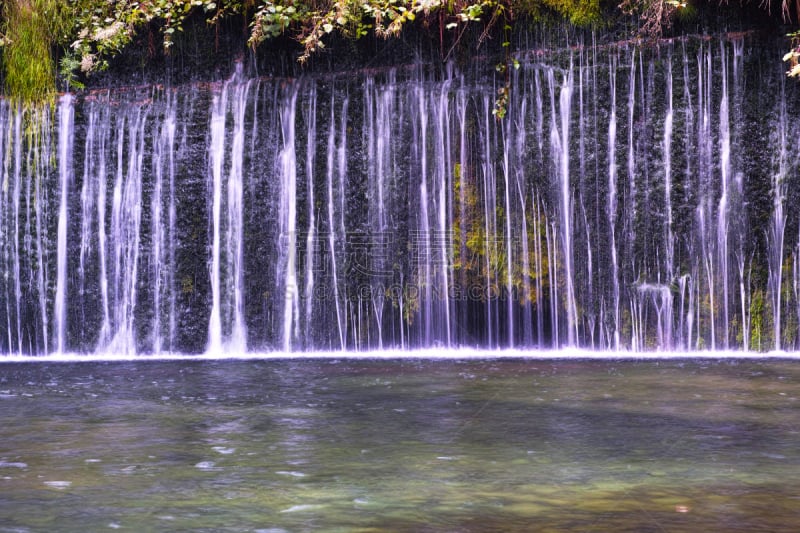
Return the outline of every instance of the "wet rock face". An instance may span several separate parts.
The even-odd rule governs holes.
[[[243,62],[223,81],[117,88],[63,100],[39,136],[27,136],[21,119],[4,102],[0,107],[3,163],[0,196],[0,350],[6,353],[93,352],[121,353],[409,348],[438,346],[671,349],[796,347],[799,311],[798,214],[791,208],[798,195],[798,161],[787,140],[798,138],[796,87],[784,78],[778,45],[766,46],[752,34],[715,39],[682,38],[641,49],[629,43],[555,50],[520,50],[520,69],[511,71],[506,119],[497,121],[492,113],[501,79],[483,58],[469,66],[420,64],[285,76],[254,76]]]
[[[176,36],[168,53],[164,50],[158,28],[154,26],[140,29],[134,38],[134,42],[115,57],[106,71],[92,73],[90,77],[81,79],[89,90],[156,85],[174,86],[228,79],[242,63],[247,77],[271,76],[289,78],[335,72],[344,73],[365,69],[424,63],[442,63],[446,55],[464,65],[469,65],[479,49],[478,55],[502,56],[502,51],[497,43],[489,41],[479,47],[478,42],[481,32],[478,28],[468,28],[456,48],[449,35],[440,36],[431,29],[410,27],[405,31],[402,39],[379,39],[369,35],[355,41],[336,34],[329,35],[326,40],[327,46],[314,54],[302,66],[298,61],[303,46],[295,40],[284,36],[272,39],[255,50],[246,46],[250,33],[249,23],[240,17],[222,18],[216,26],[208,24],[202,13],[196,13],[183,23],[184,30]]]

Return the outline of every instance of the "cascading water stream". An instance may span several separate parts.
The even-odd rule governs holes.
[[[578,108],[579,112],[578,133],[579,140],[578,189],[578,200],[581,228],[579,237],[584,239],[584,244],[578,254],[585,251],[586,275],[578,289],[588,301],[594,301],[594,276],[592,244],[594,240],[593,227],[589,222],[587,207],[593,186],[590,168],[589,154],[597,150],[597,117],[596,102],[587,98],[587,94],[590,89],[596,93],[597,88],[594,75],[589,67],[590,54],[597,50],[581,48],[579,56],[578,79]],[[588,334],[584,344],[593,349],[596,345],[597,312],[590,308],[578,318],[584,323],[578,328]],[[595,164],[594,180],[598,179],[599,166]],[[596,62],[596,55],[592,60]]]
[[[519,276],[522,280],[519,302],[522,306],[521,318],[516,322],[522,330],[521,341],[523,346],[533,346],[533,317],[531,308],[532,290],[530,246],[528,199],[525,188],[524,164],[524,156],[528,140],[527,132],[528,106],[527,92],[520,91],[521,96],[515,104],[519,106],[519,119],[510,126],[513,137],[513,144],[507,143],[506,151],[510,152],[509,159],[509,171],[514,184],[510,186],[507,211],[511,213],[510,204],[510,197],[516,198],[519,206],[520,230],[514,233],[509,222],[507,226],[507,247],[511,247],[516,235],[519,235],[521,260]],[[513,267],[508,269],[507,280],[509,295],[509,315],[512,316],[514,303],[512,296],[515,287]],[[519,87],[523,80],[516,68],[512,74],[512,84]],[[509,346],[513,346],[517,332],[509,324]],[[461,146],[466,143],[462,139]]]
[[[210,134],[209,159],[211,190],[211,217],[212,235],[210,273],[212,302],[209,321],[207,352],[212,353],[218,353],[222,351],[222,305],[221,266],[222,198],[227,107],[229,84],[225,83],[220,94],[214,94],[212,104]]]
[[[483,183],[482,189],[484,238],[483,248],[485,277],[486,299],[486,319],[485,324],[488,347],[494,348],[499,346],[499,330],[497,304],[491,292],[498,286],[492,262],[497,260],[498,252],[496,234],[497,230],[496,211],[496,177],[492,153],[492,130],[490,126],[491,107],[488,97],[483,97],[484,118],[480,134],[483,152],[483,158],[481,162]]]
[[[236,352],[245,352],[247,345],[247,337],[244,313],[244,281],[243,277],[244,251],[244,217],[244,171],[243,167],[245,126],[245,114],[251,82],[237,84],[233,101],[234,128],[231,149],[231,167],[227,185],[228,189],[227,208],[227,266],[229,283],[228,287],[232,290],[231,315],[231,331],[227,349]]]
[[[770,292],[772,309],[774,350],[781,350],[782,322],[782,295],[783,273],[784,241],[787,218],[784,209],[787,192],[787,185],[789,166],[788,137],[787,139],[788,119],[785,98],[785,83],[781,83],[781,104],[780,104],[775,144],[779,147],[776,156],[777,160],[773,165],[772,178],[772,213],[769,232],[769,243],[770,247],[768,259],[769,275],[768,283]]]
[[[6,312],[6,318],[5,325],[6,327],[5,340],[10,352],[12,345],[12,335],[11,314],[10,309],[11,299],[8,288],[7,277],[3,277],[0,287],[0,291],[4,297],[4,305]],[[0,228],[6,229],[5,220],[8,209],[9,202],[7,197],[8,185],[8,178],[4,168],[7,165],[0,165]],[[6,136],[3,132],[7,131],[9,122],[8,107],[5,102],[0,102],[0,137],[0,154],[5,154]],[[9,257],[7,252],[8,246],[8,238],[4,231],[0,231],[0,268],[5,271],[9,262]],[[4,326],[0,323],[0,327]]]
[[[45,265],[49,262],[49,251],[46,247],[45,226],[48,213],[45,207],[47,203],[47,192],[44,187],[44,183],[49,182],[50,138],[50,116],[46,111],[40,110],[33,115],[40,116],[39,120],[33,119],[40,132],[39,147],[34,140],[28,148],[25,165],[34,180],[26,179],[27,183],[25,192],[26,202],[26,214],[25,234],[29,237],[35,232],[36,261],[40,267],[35,269],[36,275],[36,290],[38,294],[39,312],[41,317],[43,346],[45,354],[50,352],[48,337],[52,334],[49,329],[51,310],[48,306],[49,270]],[[19,239],[20,197],[21,182],[23,178],[21,170],[23,165],[21,156],[15,169],[15,246],[18,246]],[[22,274],[19,255],[19,247],[15,259],[15,272],[17,300],[18,324],[21,319],[21,309],[22,289],[20,285]],[[21,121],[15,123],[15,136],[18,144],[22,146],[23,136],[19,130]],[[29,253],[33,252],[27,244],[24,249]],[[33,217],[35,221],[32,229],[30,221]],[[30,185],[31,181],[36,181],[32,190]],[[31,210],[36,213],[31,216]],[[33,195],[33,202],[29,201]],[[22,342],[20,337],[20,347]]]
[[[573,88],[573,70],[572,59],[570,59],[569,69],[564,75],[558,98],[558,113],[555,105],[553,72],[549,71],[549,79],[551,102],[551,140],[553,148],[553,157],[556,168],[556,178],[559,185],[560,217],[560,230],[563,249],[564,267],[564,281],[566,288],[567,333],[567,346],[574,346],[577,340],[577,306],[575,298],[573,259],[573,203],[570,174],[570,142],[571,104]]]
[[[664,208],[666,217],[665,226],[665,272],[668,282],[675,277],[674,264],[674,243],[672,201],[673,178],[672,173],[672,142],[674,115],[673,102],[673,87],[672,54],[670,49],[666,62],[667,66],[666,79],[666,92],[667,110],[664,122],[663,147],[664,189]]]
[[[512,214],[511,200],[512,196],[510,159],[512,150],[512,145],[510,139],[509,125],[505,122],[500,126],[500,137],[503,148],[502,152],[503,156],[502,163],[503,187],[504,223],[505,229],[504,242],[506,269],[505,287],[507,302],[507,314],[505,318],[508,338],[507,343],[510,348],[514,346],[515,327],[514,316],[514,305],[513,268],[515,257],[512,246]]]
[[[66,348],[67,311],[66,306],[67,276],[67,264],[68,258],[67,249],[68,201],[71,179],[72,147],[71,142],[73,138],[73,119],[74,113],[71,95],[65,95],[60,99],[59,106],[58,158],[59,180],[59,207],[57,237],[57,264],[55,301],[54,306],[55,346],[57,353],[64,353]]]
[[[433,277],[434,269],[431,242],[432,233],[429,215],[428,153],[428,110],[426,105],[424,87],[418,86],[415,91],[417,103],[418,121],[418,126],[415,130],[413,152],[420,164],[419,173],[419,228],[415,235],[416,244],[421,248],[416,255],[417,266],[419,270],[418,279],[418,287],[420,287],[421,313],[424,326],[422,334],[422,344],[431,345],[433,341]]]
[[[717,316],[716,305],[718,301],[716,280],[715,257],[712,243],[716,240],[716,235],[711,236],[710,222],[713,218],[712,197],[710,193],[713,189],[713,141],[711,117],[712,113],[712,90],[711,79],[713,75],[711,48],[702,44],[697,56],[698,74],[697,96],[699,115],[697,136],[699,185],[698,195],[697,218],[701,254],[709,303],[707,314],[709,326],[710,349],[715,350],[717,334],[716,321]],[[699,327],[701,310],[699,305],[697,321]],[[700,282],[696,288],[700,292]],[[701,333],[698,329],[698,340]]]
[[[719,257],[718,262],[722,284],[723,347],[728,349],[730,320],[729,313],[729,240],[730,226],[729,219],[731,179],[731,134],[730,129],[727,52],[725,46],[720,44],[721,62],[722,92],[719,115],[720,147],[721,191],[717,215],[717,244],[719,251]]]
[[[631,237],[634,231],[638,183],[640,179],[637,170],[636,146],[637,142],[636,131],[637,64],[637,50],[631,51],[630,66],[630,71],[628,79],[627,107],[628,117],[627,128],[628,132],[627,147],[627,191],[625,191],[625,199],[624,214],[622,218],[622,244],[625,254],[629,259],[627,267],[630,274],[638,277],[636,257],[631,251]],[[641,342],[642,335],[636,332],[642,329],[636,327],[636,315],[633,308],[638,299],[632,297],[629,302],[632,326],[631,348],[636,351],[643,349]],[[638,90],[643,93],[643,87]],[[641,68],[637,71],[641,73]],[[639,56],[641,61],[641,52]]]
[[[312,326],[316,301],[315,296],[315,267],[319,259],[315,254],[317,242],[316,216],[317,208],[314,192],[315,162],[317,95],[316,86],[312,85],[306,106],[308,115],[306,119],[307,125],[306,139],[307,139],[305,168],[306,174],[308,213],[308,231],[306,239],[305,315],[305,339],[312,339]]]
[[[348,242],[349,238],[346,221],[348,211],[347,193],[348,171],[348,136],[349,96],[345,94],[340,117],[338,143],[336,147],[336,168],[339,204],[338,215],[338,230],[342,240],[345,256],[349,256]],[[352,312],[352,303],[351,299],[345,299],[342,308],[344,312],[355,319],[356,313]],[[344,316],[342,321],[343,329],[343,338],[348,339],[348,323],[347,316]],[[356,342],[360,340],[358,333],[354,327],[352,333]]]
[[[22,354],[23,348],[21,318],[21,302],[22,298],[21,283],[20,252],[19,244],[21,239],[20,228],[20,211],[22,176],[22,148],[23,140],[21,131],[22,113],[19,108],[14,116],[13,131],[13,169],[12,224],[13,228],[12,239],[12,272],[14,283],[14,314],[16,318],[17,352]],[[46,313],[42,315],[44,333],[44,352],[48,353],[47,340],[47,322],[46,308],[42,303],[42,298],[40,294],[40,308]],[[9,349],[11,346],[11,334],[9,334]],[[41,247],[37,245],[37,252],[41,251]],[[44,283],[40,283],[38,287],[42,287]],[[36,191],[40,190],[37,183]],[[41,261],[41,253],[38,257]]]
[[[437,271],[439,280],[436,284],[439,292],[437,299],[437,315],[440,311],[444,315],[440,328],[444,330],[440,340],[446,347],[450,347],[452,343],[451,318],[450,307],[448,299],[450,292],[450,272],[451,264],[449,251],[452,247],[452,241],[449,236],[452,225],[448,208],[451,203],[448,192],[452,189],[452,167],[449,148],[451,144],[450,123],[450,90],[451,80],[447,80],[442,86],[438,95],[435,108],[435,122],[437,159],[436,178],[436,228],[434,232],[436,239],[436,258],[432,259],[437,265]],[[512,323],[510,315],[508,324]]]
[[[166,112],[155,147],[153,158],[154,187],[151,205],[152,214],[151,231],[153,245],[152,252],[152,276],[154,281],[153,294],[153,352],[158,353],[164,352],[163,327],[162,322],[164,297],[168,302],[167,311],[168,321],[166,345],[167,350],[171,352],[174,339],[174,293],[168,289],[174,284],[174,279],[170,274],[174,269],[174,259],[172,253],[174,249],[174,151],[176,131],[176,107],[174,97],[168,95]],[[164,201],[165,189],[167,196],[167,215],[164,214]]]
[[[298,285],[296,265],[297,213],[297,186],[295,142],[295,123],[297,92],[297,85],[289,86],[280,113],[280,120],[283,143],[283,148],[279,156],[281,184],[281,198],[279,215],[280,227],[280,239],[283,246],[279,268],[281,268],[283,307],[282,347],[285,352],[291,351],[293,340],[297,337],[298,303]]]
[[[97,201],[97,220],[99,275],[99,281],[101,296],[102,320],[97,344],[97,348],[105,348],[110,340],[111,332],[110,300],[109,293],[107,257],[106,212],[107,194],[105,157],[101,155],[97,170],[98,174]],[[108,128],[102,128],[100,133],[98,150],[100,154],[105,154]],[[93,151],[91,146],[87,145],[86,150],[86,158],[88,162]],[[92,167],[87,163],[87,170]],[[102,123],[108,124],[107,120]]]
[[[111,289],[112,303],[111,311],[112,321],[111,338],[108,345],[100,350],[123,354],[132,354],[136,352],[135,310],[137,303],[141,237],[143,164],[147,110],[135,109],[131,114],[120,121],[117,131],[117,166],[112,197],[111,227],[109,245],[112,251]]]
[[[680,331],[679,336],[683,338],[680,347],[684,349],[693,349],[692,336],[695,317],[694,310],[694,284],[699,280],[696,269],[694,266],[691,271],[681,276],[680,281],[681,312],[679,317]],[[690,81],[689,70],[690,62],[685,43],[681,43],[682,58],[683,90],[684,113],[683,117],[686,132],[692,132],[694,128],[694,110]],[[686,158],[685,169],[683,175],[685,181],[689,183],[694,174],[691,158]],[[696,148],[691,133],[684,137],[689,149]],[[685,192],[686,198],[692,191]]]
[[[334,175],[334,157],[336,153],[336,132],[333,102],[331,100],[330,117],[328,127],[326,180],[327,204],[328,239],[331,280],[335,310],[336,322],[339,344],[339,349],[345,350],[346,344],[346,319],[341,305],[340,288],[340,280],[337,267],[338,263],[337,258],[338,245],[344,238],[344,234],[337,239],[337,226],[335,222]]]
[[[608,198],[607,209],[609,221],[609,247],[611,258],[611,270],[610,275],[612,283],[613,313],[612,337],[614,350],[619,350],[621,345],[620,332],[620,303],[621,297],[620,292],[619,265],[616,234],[617,214],[618,210],[617,195],[617,173],[616,152],[617,140],[616,87],[617,57],[612,54],[609,73],[611,100],[608,130]]]
[[[88,114],[87,134],[85,143],[86,147],[83,160],[84,168],[81,190],[81,235],[79,265],[79,291],[80,319],[83,324],[86,320],[86,293],[91,254],[93,250],[93,242],[94,236],[93,225],[95,221],[94,212],[96,208],[95,201],[97,193],[94,189],[96,185],[95,180],[91,179],[90,165],[90,155],[95,149],[95,145],[98,140],[96,134],[100,133],[100,128],[98,124],[98,111],[93,107]]]

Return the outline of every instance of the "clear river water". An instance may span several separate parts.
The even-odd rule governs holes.
[[[573,357],[563,359],[497,358],[414,359],[347,358],[159,361],[7,362],[0,364],[0,531],[374,531],[794,531],[800,521],[800,496],[795,489],[800,470],[800,366],[781,358],[594,360]]]

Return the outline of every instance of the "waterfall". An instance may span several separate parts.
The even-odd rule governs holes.
[[[527,91],[530,87],[524,86],[525,91],[517,91],[521,95],[514,105],[519,105],[519,118],[509,128],[513,138],[513,144],[507,143],[504,153],[511,152],[507,160],[504,160],[513,180],[513,186],[507,185],[510,189],[506,203],[508,212],[510,212],[510,197],[516,198],[520,207],[519,217],[520,227],[518,232],[513,232],[510,222],[507,226],[507,246],[510,247],[517,234],[520,246],[521,262],[518,275],[521,279],[521,290],[518,299],[522,307],[522,316],[517,321],[518,327],[522,328],[521,340],[522,346],[533,346],[532,287],[530,245],[528,200],[523,169],[525,149],[529,141],[527,133],[528,105]],[[507,280],[509,295],[509,316],[513,316],[514,299],[513,294],[515,283],[513,264],[509,258],[510,265]],[[510,319],[509,324],[509,345],[513,347],[517,333]],[[463,159],[465,140],[463,119],[459,122],[461,126],[460,153]],[[513,84],[518,87],[523,80],[516,68],[513,73]]]
[[[94,152],[100,130],[98,112],[96,108],[89,109],[83,164],[83,171],[81,191],[81,236],[78,275],[79,273],[78,287],[80,314],[79,318],[82,325],[87,322],[87,307],[89,307],[87,295],[87,282],[90,287],[93,281],[89,279],[91,268],[90,260],[93,249],[94,231],[93,225],[95,221],[94,217],[96,194],[94,189],[97,185],[91,177],[90,166],[90,154]],[[86,341],[83,334],[80,341]]]
[[[45,266],[49,261],[50,251],[47,247],[46,224],[50,212],[43,207],[48,203],[45,183],[49,182],[49,169],[47,163],[50,158],[49,114],[40,110],[33,115],[39,116],[38,125],[42,134],[40,141],[41,153],[36,157],[31,153],[37,148],[34,141],[25,163],[28,171],[33,176],[22,176],[22,154],[14,153],[18,158],[15,167],[15,246],[18,246],[20,235],[19,231],[21,192],[21,183],[24,178],[27,183],[25,193],[27,199],[25,213],[25,233],[28,238],[35,232],[36,261],[40,268],[35,268],[36,276],[36,290],[38,297],[44,352],[49,354],[48,338],[50,334],[49,327],[49,313],[48,290],[50,286],[49,269]],[[20,250],[16,249],[14,271],[16,283],[17,318],[19,325],[22,309],[22,289],[20,285],[23,275],[19,256]],[[20,126],[19,113],[15,122],[15,146],[21,146],[23,142]],[[30,185],[31,177],[35,183],[32,191]],[[31,253],[30,248],[27,244],[24,251]],[[32,217],[35,221],[31,229],[31,222]],[[35,211],[35,215],[31,215],[31,210]],[[32,195],[34,201],[30,201]]]
[[[161,353],[164,349],[162,318],[164,314],[164,297],[168,303],[166,311],[168,316],[167,327],[166,349],[171,352],[175,334],[174,315],[175,309],[174,292],[169,289],[174,285],[174,222],[175,210],[174,187],[175,175],[174,148],[177,125],[176,120],[176,105],[174,97],[168,95],[164,120],[160,128],[158,139],[154,146],[153,163],[154,188],[151,203],[152,266],[153,292],[153,322],[152,326],[153,348],[154,353]],[[166,216],[164,212],[164,198],[165,194],[167,198]]]
[[[106,159],[101,155],[97,168],[97,222],[99,269],[99,282],[101,294],[102,320],[97,344],[97,348],[105,348],[110,340],[111,325],[107,257],[106,210],[107,195],[106,174]],[[100,128],[98,152],[105,155],[106,149],[106,139],[109,128],[105,126]],[[86,172],[90,172],[94,167],[91,157],[94,152],[92,145],[87,143],[86,150],[85,166]],[[101,120],[101,124],[108,125],[108,120]],[[87,174],[83,179],[91,179]]]
[[[619,265],[616,238],[617,210],[617,174],[616,151],[617,143],[616,84],[617,57],[612,55],[609,70],[610,91],[611,95],[610,114],[608,129],[608,201],[607,205],[609,233],[609,248],[611,256],[611,272],[613,304],[613,323],[612,328],[613,349],[619,350],[621,345],[620,332],[620,302],[621,298],[619,281]]]
[[[451,251],[457,255],[457,262],[460,267],[458,277],[454,280],[466,293],[465,297],[469,299],[467,265],[471,263],[471,259],[467,243],[468,229],[467,215],[470,208],[468,204],[468,170],[470,165],[466,119],[468,100],[467,92],[462,79],[461,86],[456,94],[456,115],[459,134],[457,152],[457,163],[453,170],[457,200],[457,209],[454,208],[454,216],[457,221],[457,226],[452,229],[459,246]],[[469,314],[467,306],[461,306],[455,322],[466,325]],[[464,338],[465,343],[470,339]]]
[[[209,156],[210,178],[211,182],[212,244],[210,271],[212,291],[212,304],[209,322],[208,353],[218,353],[222,351],[246,352],[247,339],[244,311],[244,205],[244,172],[246,112],[251,81],[240,81],[241,71],[240,67],[233,79],[225,83],[219,94],[215,95],[212,102]],[[225,143],[228,136],[227,119],[229,111],[234,116],[229,149]],[[168,131],[174,137],[174,128],[168,127]],[[226,212],[223,218],[223,204]]]
[[[729,107],[728,76],[728,61],[725,46],[721,43],[721,61],[722,93],[719,112],[721,188],[721,193],[718,207],[717,238],[717,244],[719,248],[719,256],[720,274],[722,281],[723,344],[724,348],[728,348],[730,319],[729,314],[729,234],[730,230],[729,217],[729,210],[731,182],[731,140]]]
[[[580,221],[582,225],[579,237],[585,240],[584,245],[578,252],[578,257],[581,252],[585,253],[585,272],[583,282],[579,286],[580,291],[578,299],[595,302],[593,256],[593,225],[589,223],[587,205],[590,201],[590,193],[598,179],[600,165],[595,164],[595,172],[591,174],[591,163],[590,158],[597,150],[597,111],[596,100],[587,98],[589,90],[597,92],[596,78],[589,67],[589,52],[597,51],[581,49],[579,57],[578,80],[579,121],[578,125],[579,141],[579,171],[578,204],[580,208]],[[581,313],[580,319],[583,324],[580,329],[587,334],[583,344],[591,348],[596,346],[597,311],[592,306]],[[596,56],[591,60],[596,62]]]
[[[768,265],[769,269],[768,284],[770,292],[772,308],[774,350],[781,350],[781,337],[783,333],[781,323],[784,245],[786,222],[786,216],[784,208],[787,192],[787,185],[789,166],[789,151],[787,134],[788,120],[785,98],[785,83],[781,83],[781,95],[777,131],[773,138],[778,149],[774,157],[778,160],[773,164],[772,179],[772,212],[769,231],[769,248]]]
[[[674,245],[672,199],[672,159],[671,155],[674,114],[673,103],[673,87],[672,54],[670,49],[666,62],[667,66],[666,79],[666,92],[667,110],[664,122],[663,147],[664,187],[664,207],[666,215],[665,234],[665,253],[666,267],[665,272],[667,280],[671,280],[675,274],[674,269]]]
[[[297,334],[298,296],[298,286],[295,255],[297,203],[297,186],[295,142],[295,123],[297,87],[293,86],[288,89],[280,114],[280,120],[283,143],[283,147],[279,156],[281,184],[281,196],[279,216],[281,243],[283,247],[279,264],[283,281],[282,293],[284,301],[283,316],[282,347],[285,352],[290,351]]]
[[[387,292],[390,288],[392,269],[389,260],[389,252],[393,243],[387,204],[390,204],[394,185],[393,174],[395,164],[393,146],[395,142],[393,122],[397,109],[396,73],[392,70],[388,75],[388,82],[385,87],[377,88],[375,77],[369,77],[365,83],[366,127],[364,131],[364,143],[367,147],[367,178],[369,185],[369,220],[370,234],[365,236],[371,259],[369,271],[370,285],[369,293],[378,337],[376,348],[382,349],[384,345],[384,314],[386,310]]]
[[[141,239],[143,162],[145,147],[145,126],[147,122],[147,110],[134,109],[129,116],[123,117],[118,124],[117,134],[117,165],[112,196],[111,226],[109,236],[112,261],[110,291],[112,298],[112,322],[111,341],[100,350],[122,354],[131,354],[137,351],[136,331],[134,325],[139,286],[138,279],[140,264]]]
[[[5,343],[10,353],[12,350],[12,339],[13,337],[11,319],[11,297],[8,289],[7,276],[4,275],[0,289],[4,297],[6,319],[4,324],[0,324],[1,329],[5,324]],[[0,228],[5,229],[6,227],[5,221],[9,203],[7,195],[8,187],[8,177],[6,171],[6,164],[0,165]],[[4,133],[7,131],[9,122],[8,113],[8,107],[5,102],[0,102],[0,137],[0,154],[5,154],[6,138]],[[8,246],[8,237],[4,231],[0,231],[0,267],[5,272],[9,261]],[[0,337],[4,337],[1,333]]]
[[[548,71],[548,82],[550,91],[551,113],[551,132],[550,136],[555,168],[555,179],[558,184],[560,211],[560,231],[563,249],[564,269],[564,283],[566,287],[567,331],[567,346],[574,346],[576,341],[578,321],[574,287],[573,250],[573,202],[570,175],[570,126],[571,104],[573,88],[573,68],[571,58],[569,68],[564,75],[558,98],[558,108],[555,103],[555,83],[553,70]]]
[[[504,211],[504,222],[505,230],[504,241],[506,272],[505,281],[506,286],[507,314],[505,318],[507,331],[507,346],[514,347],[515,326],[514,315],[514,297],[513,274],[515,257],[512,246],[513,239],[512,234],[512,213],[511,200],[512,196],[510,159],[512,155],[512,146],[509,138],[511,134],[509,124],[504,121],[500,128],[502,148],[503,199]]]
[[[519,52],[520,69],[510,70],[505,119],[492,115],[499,77],[478,68],[425,65],[329,75],[305,74],[299,79],[249,78],[243,65],[226,81],[188,86],[132,88],[63,96],[54,109],[33,113],[0,101],[0,351],[7,354],[88,353],[182,353],[237,354],[254,351],[374,350],[460,347],[529,349],[571,347],[617,350],[790,349],[800,346],[800,214],[789,208],[798,197],[800,125],[789,119],[800,98],[779,67],[766,65],[753,37],[672,40],[651,48],[625,43],[580,46],[571,50]]]
[[[433,278],[434,264],[432,255],[431,238],[437,238],[432,232],[429,211],[429,203],[430,197],[428,179],[428,111],[425,99],[425,92],[423,86],[416,86],[415,95],[417,103],[418,123],[414,133],[413,153],[420,164],[419,171],[419,229],[415,232],[411,247],[420,249],[415,251],[416,260],[419,271],[417,285],[420,291],[421,307],[421,316],[424,326],[422,334],[422,344],[427,345],[433,344]]]
[[[633,251],[631,236],[634,235],[637,211],[637,194],[641,177],[638,171],[638,164],[636,148],[638,142],[636,117],[637,73],[643,74],[642,69],[637,69],[637,50],[633,49],[631,53],[630,62],[630,72],[628,78],[627,106],[627,189],[625,193],[622,222],[622,240],[623,256],[628,258],[627,265],[627,283],[631,283],[632,278],[639,277],[637,256]],[[642,343],[641,326],[637,328],[636,317],[634,306],[637,301],[636,297],[629,299],[629,307],[631,311],[631,347],[635,352],[643,348]],[[645,88],[641,87],[637,90],[643,93]],[[641,51],[638,56],[641,62]]]
[[[57,353],[64,353],[66,346],[67,312],[66,305],[67,281],[67,239],[69,190],[71,178],[73,123],[73,108],[71,95],[64,95],[59,102],[58,160],[60,197],[59,206],[57,238],[57,270],[54,317],[55,327],[55,344]]]
[[[680,348],[687,349],[693,349],[692,338],[694,319],[693,299],[694,295],[693,286],[698,280],[696,268],[693,264],[691,271],[684,274],[681,278],[681,299],[686,305],[686,314],[681,313],[680,320],[681,324],[685,323],[685,336]],[[697,149],[691,134],[694,128],[694,110],[689,72],[689,55],[686,49],[686,43],[682,43],[682,55],[683,93],[685,130],[690,133],[685,139],[689,149]],[[687,157],[683,177],[686,182],[690,183],[694,175],[692,158]],[[690,198],[691,190],[685,193],[685,197]],[[680,327],[680,335],[684,336],[684,328]],[[690,246],[690,253],[694,252],[694,246]],[[686,297],[690,298],[689,302],[685,302]]]
[[[227,220],[228,237],[227,242],[227,261],[229,284],[233,292],[231,305],[232,323],[228,350],[243,353],[246,349],[246,329],[244,315],[244,286],[243,271],[244,253],[243,246],[244,208],[243,204],[244,188],[244,171],[243,167],[244,149],[245,114],[251,82],[245,82],[237,85],[233,102],[234,127],[231,149],[231,167],[228,179]]]
[[[499,346],[497,303],[493,293],[497,286],[494,265],[498,255],[496,232],[496,177],[492,154],[492,130],[490,126],[491,108],[488,97],[483,97],[483,123],[480,133],[483,152],[483,158],[481,162],[483,182],[482,194],[483,208],[484,243],[483,250],[485,268],[486,314],[485,324],[487,341],[490,348]]]
[[[336,132],[333,100],[331,103],[327,149],[326,188],[327,193],[328,251],[332,278],[331,282],[336,316],[336,325],[340,349],[345,350],[346,319],[343,315],[343,311],[340,298],[340,280],[337,267],[339,263],[337,259],[338,243],[342,242],[344,235],[337,239],[337,227],[335,219],[334,174],[334,159],[336,152]]]
[[[448,298],[450,294],[450,271],[451,266],[450,253],[453,243],[451,236],[452,220],[448,208],[453,204],[449,194],[452,189],[452,170],[451,153],[449,149],[451,143],[450,122],[450,89],[451,81],[449,78],[442,86],[439,92],[435,107],[436,155],[437,166],[436,171],[436,213],[435,218],[436,228],[433,234],[436,236],[436,258],[431,258],[438,268],[439,280],[437,284],[439,291],[437,311],[444,315],[439,328],[444,331],[440,335],[440,341],[447,347],[451,346],[452,338],[450,308]],[[508,320],[510,325],[513,321],[509,315]],[[509,293],[509,303],[513,301]],[[510,254],[507,260],[510,264]],[[512,271],[509,264],[508,271]],[[509,292],[511,288],[509,281]]]
[[[314,309],[317,302],[315,296],[315,267],[319,259],[315,254],[317,242],[316,215],[317,209],[314,192],[316,129],[317,95],[315,84],[310,90],[306,107],[307,111],[306,158],[305,164],[307,193],[308,215],[308,231],[306,239],[305,308],[305,336],[307,340],[313,338],[312,326],[314,318]]]
[[[221,216],[222,206],[225,136],[226,130],[227,103],[229,84],[226,83],[219,94],[214,94],[211,115],[209,157],[211,192],[211,216],[212,234],[210,272],[212,301],[209,322],[207,352],[212,353],[218,353],[222,351],[222,332],[221,301],[222,297],[221,274],[221,244],[222,220]]]
[[[21,130],[22,114],[19,108],[14,116],[13,131],[13,189],[12,231],[12,273],[14,284],[13,295],[9,300],[14,302],[14,315],[16,319],[16,328],[17,349],[18,353],[22,353],[23,349],[21,318],[21,303],[22,297],[21,284],[20,251],[19,244],[21,240],[20,227],[20,211],[22,176],[22,135]],[[42,326],[44,330],[44,352],[48,353],[47,340],[47,315],[41,291],[39,300],[42,313]],[[42,258],[41,253],[40,239],[37,239],[38,260]],[[44,288],[43,277],[39,275],[39,289]],[[9,349],[11,345],[11,334],[9,334]],[[39,189],[37,180],[36,190],[38,194]],[[37,223],[41,219],[37,215]],[[9,310],[9,319],[12,314]],[[37,224],[37,229],[41,226]],[[7,183],[4,188],[8,187]]]

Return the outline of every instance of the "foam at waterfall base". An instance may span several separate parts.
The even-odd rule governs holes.
[[[783,359],[800,360],[800,352],[776,351],[765,352],[723,351],[661,351],[645,352],[623,351],[603,351],[580,348],[544,349],[492,349],[470,348],[426,348],[412,350],[392,349],[368,351],[234,352],[195,354],[176,354],[172,353],[150,354],[125,354],[103,353],[90,354],[68,353],[33,356],[29,355],[0,355],[0,363],[51,363],[181,361],[187,362],[200,361],[258,361],[318,359],[343,360],[482,360],[505,359],[536,360],[617,360],[636,361],[682,359],[762,359]]]

